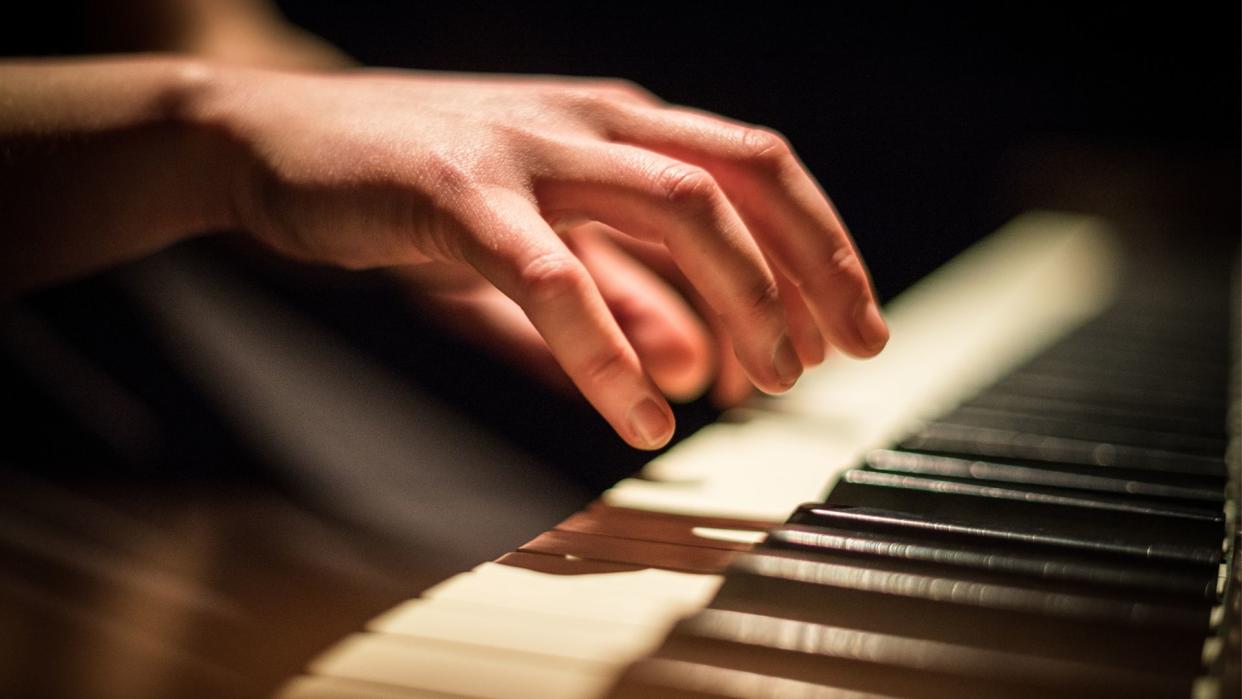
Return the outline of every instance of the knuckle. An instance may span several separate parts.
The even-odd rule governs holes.
[[[604,92],[613,94],[626,99],[648,103],[654,103],[658,101],[652,93],[637,83],[627,79],[619,78],[610,78],[599,81],[598,85]]]
[[[720,196],[719,186],[711,175],[702,168],[678,162],[666,166],[656,177],[657,193],[671,203],[682,206],[692,206],[698,208],[706,208],[714,205]]]
[[[583,117],[593,118],[598,117],[611,111],[613,107],[613,100],[603,91],[586,87],[574,87],[564,89],[559,92],[556,99],[567,110]]]
[[[761,315],[770,313],[780,308],[780,296],[777,282],[773,278],[769,277],[763,281],[757,284],[749,291],[747,310],[753,315],[757,314]]]
[[[527,263],[519,271],[519,288],[528,302],[536,305],[581,296],[589,284],[589,278],[579,262],[567,253],[551,252],[540,255]]]
[[[830,285],[837,288],[855,289],[861,292],[867,289],[869,284],[865,271],[858,256],[849,245],[844,245],[832,251],[827,251],[810,269],[811,276],[806,280],[809,285],[815,286]]]
[[[771,129],[760,127],[753,127],[745,130],[741,136],[742,156],[746,162],[769,169],[774,169],[783,166],[792,156],[792,148],[788,140],[781,134]]]
[[[627,373],[630,364],[628,354],[621,346],[613,345],[587,358],[582,367],[583,375],[590,381],[594,383],[606,383],[620,375]]]

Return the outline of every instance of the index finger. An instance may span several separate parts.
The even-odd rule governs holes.
[[[855,356],[873,356],[887,343],[888,330],[878,310],[870,278],[853,241],[830,202],[783,137],[771,131],[688,110],[625,105],[607,125],[610,139],[657,151],[704,168],[713,174],[743,220],[777,267],[799,289],[822,333],[835,345]]]

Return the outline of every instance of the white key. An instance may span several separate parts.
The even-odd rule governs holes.
[[[661,624],[652,618],[646,623],[603,623],[599,621],[495,606],[484,603],[472,603],[440,599],[407,601],[370,624],[367,629],[374,632],[409,636],[430,641],[440,641],[524,651],[547,656],[572,658],[607,665],[620,665],[647,654],[660,644],[676,618],[668,618]]]
[[[563,658],[551,663],[541,656],[515,651],[488,649],[486,653],[474,653],[470,647],[424,642],[418,639],[386,634],[357,634],[346,639],[315,661],[309,670],[315,674],[460,695],[480,699],[527,699],[534,696],[549,699],[577,699],[600,696],[615,679],[616,672],[589,662]]]
[[[337,678],[316,676],[302,676],[290,681],[275,695],[275,699],[461,699],[461,695],[380,685],[375,683]]]

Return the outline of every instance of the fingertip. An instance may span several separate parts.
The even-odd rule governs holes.
[[[801,375],[803,370],[803,365],[788,335],[782,335],[778,340],[774,350],[772,363],[776,376],[780,392],[787,390],[793,386]]]
[[[859,346],[863,351],[863,355],[868,357],[876,355],[886,346],[890,336],[888,327],[882,316],[876,303],[869,297],[860,302],[855,315],[856,330],[860,342]]]
[[[791,334],[795,349],[803,367],[807,369],[817,366],[823,362],[827,353],[827,344],[822,335],[812,321],[795,327]]]
[[[644,398],[630,408],[627,418],[630,435],[621,435],[634,447],[645,450],[656,450],[666,445],[673,437],[675,422],[671,409],[665,401],[654,398]]]

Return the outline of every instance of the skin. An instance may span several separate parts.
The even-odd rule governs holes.
[[[440,74],[384,70],[279,70],[165,55],[76,60],[0,62],[0,213],[5,282],[13,292],[136,257],[210,230],[241,229],[283,255],[355,269],[396,268],[445,309],[457,308],[484,333],[546,351],[620,436],[636,448],[659,448],[673,435],[673,416],[664,395],[688,397],[700,392],[715,372],[774,394],[786,390],[833,345],[854,356],[872,356],[888,340],[864,264],[831,204],[782,136],[770,130],[663,103],[636,86],[620,81]]]

